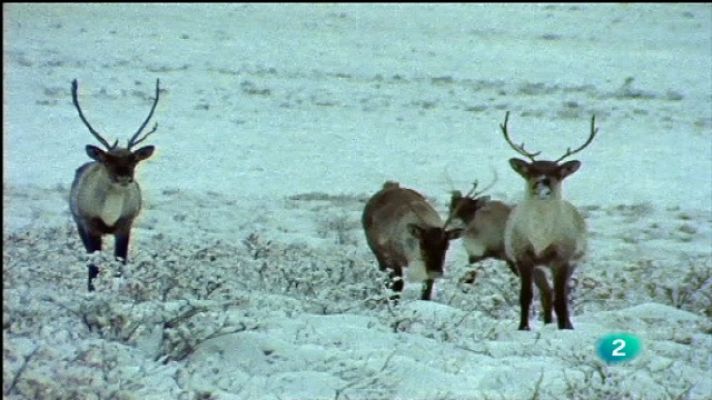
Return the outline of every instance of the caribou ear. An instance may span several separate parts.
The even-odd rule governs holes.
[[[461,192],[455,190],[452,194],[449,209],[451,213],[458,207],[463,198]]]
[[[99,162],[104,162],[106,153],[101,149],[95,146],[91,145],[87,145],[86,148],[86,152],[89,157]]]
[[[572,174],[578,170],[581,164],[580,161],[574,160],[565,163],[559,166],[559,174],[561,178],[562,179]]]
[[[460,238],[464,230],[465,229],[459,228],[456,228],[446,231],[446,236],[448,240],[448,241],[453,240]]]
[[[526,178],[527,178],[529,170],[529,165],[526,161],[516,158],[510,158],[509,162],[511,166],[517,173]]]
[[[418,239],[422,238],[423,228],[416,224],[411,223],[407,225],[408,232],[414,237]]]
[[[155,149],[155,147],[151,145],[152,146],[147,146],[140,148],[134,152],[135,158],[136,156],[137,161],[141,161],[146,159],[150,157],[153,153]]]

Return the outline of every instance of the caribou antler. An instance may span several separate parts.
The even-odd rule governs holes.
[[[74,105],[78,111],[80,118],[93,136],[103,144],[107,150],[112,150],[118,143],[118,139],[113,145],[109,145],[107,141],[91,126],[83,114],[78,101],[77,91],[78,89],[78,83],[75,78],[72,82],[72,96]]]
[[[156,107],[157,103],[159,99],[159,79],[157,79],[156,82],[155,99],[153,103],[152,107],[147,118],[139,128],[137,132],[129,139],[127,146],[129,150],[134,146],[144,141],[148,136],[156,131],[158,125],[156,122],[153,128],[140,139],[136,140],[148,123],[152,116]]]
[[[508,144],[516,151],[520,154],[530,159],[532,162],[536,160],[533,158],[541,153],[541,151],[534,153],[527,152],[524,148],[524,143],[518,146],[516,145],[510,140],[507,128],[508,117],[509,115],[509,111],[507,111],[505,117],[504,123],[499,125]]]
[[[474,199],[478,197],[494,186],[498,179],[497,171],[493,168],[492,169],[494,176],[493,181],[489,184],[483,189],[477,192],[477,187],[479,183],[477,179],[473,183],[473,187],[463,197],[461,194],[461,192],[456,190],[452,191],[453,194],[458,194],[462,197],[471,199]],[[445,227],[450,223],[454,216],[459,210],[463,203],[459,203],[452,211],[449,215],[444,225]]]
[[[596,134],[599,128],[595,128],[595,115],[593,115],[591,121],[591,130],[590,135],[586,142],[581,146],[572,152],[570,146],[564,155],[555,161],[557,164],[564,159],[569,156],[579,152],[589,145],[592,141]]]
[[[493,167],[492,169],[493,173],[494,176],[492,182],[487,186],[483,189],[479,191],[475,191],[479,181],[475,181],[474,184],[473,189],[467,194],[468,198],[470,195],[472,198],[476,198],[483,194],[493,187],[496,183],[498,179],[498,176],[496,171]]]

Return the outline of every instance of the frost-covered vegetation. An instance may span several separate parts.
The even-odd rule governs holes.
[[[535,321],[533,332],[517,332],[518,282],[501,261],[481,262],[473,285],[458,282],[468,271],[463,250],[455,246],[447,278],[439,282],[436,302],[419,302],[417,285],[409,285],[405,301],[396,306],[386,301],[385,279],[366,250],[356,218],[363,196],[318,198],[302,195],[277,201],[264,212],[302,211],[304,233],[310,241],[285,241],[266,232],[238,231],[232,240],[210,231],[211,221],[198,220],[189,236],[166,233],[145,226],[139,227],[132,261],[126,268],[106,254],[85,255],[67,215],[63,224],[15,230],[4,237],[4,285],[5,393],[16,398],[132,398],[151,397],[224,398],[512,398],[647,398],[653,390],[663,398],[701,398],[709,389],[704,380],[709,369],[711,292],[710,259],[702,254],[667,264],[626,255],[598,253],[574,277],[572,295],[575,332],[563,332]],[[607,366],[596,358],[593,347],[599,336],[618,329],[638,333],[645,342],[645,354],[629,365]],[[85,293],[86,263],[90,258],[104,267],[93,294]],[[620,211],[589,210],[590,221],[616,219]],[[330,219],[344,231],[321,237],[324,221]],[[323,201],[335,201],[342,206],[324,215]],[[196,209],[211,196],[181,204]],[[61,199],[59,191],[42,191],[44,198]],[[353,237],[355,243],[344,243],[339,236]],[[113,272],[124,268],[124,275],[118,279]],[[160,212],[168,220],[171,212],[165,209]],[[674,222],[678,213],[667,213]]]
[[[4,5],[5,120],[3,204],[3,397],[13,399],[705,399],[712,397],[712,185],[710,42],[712,11],[708,5],[157,5],[18,5]],[[444,216],[450,189],[462,189],[496,169],[500,179],[489,195],[514,204],[523,184],[505,161],[513,155],[497,130],[506,110],[512,110],[511,131],[529,147],[555,157],[584,138],[591,113],[596,113],[600,136],[580,157],[584,167],[564,183],[564,194],[584,213],[589,231],[589,253],[570,281],[573,332],[542,324],[538,300],[534,300],[530,332],[516,331],[519,315],[518,280],[501,261],[490,260],[470,267],[460,241],[451,243],[445,277],[437,282],[434,302],[419,301],[419,284],[408,284],[401,303],[389,303],[385,277],[366,245],[359,219],[366,200],[389,178],[423,192]],[[128,265],[112,260],[113,242],[105,236],[104,252],[86,255],[70,216],[67,198],[74,169],[87,160],[82,147],[92,140],[72,106],[69,82],[80,79],[84,111],[97,129],[124,140],[141,123],[156,76],[164,89],[155,116],[160,128],[150,139],[159,152],[138,167],[145,208],[134,226]],[[607,365],[595,355],[597,339],[611,332],[630,332],[642,338],[643,354],[628,363]],[[86,291],[86,265],[90,260],[102,266],[94,294]]]

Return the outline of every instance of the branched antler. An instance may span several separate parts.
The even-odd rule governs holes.
[[[486,192],[494,186],[498,180],[498,176],[496,171],[493,167],[492,169],[493,173],[493,179],[491,183],[489,184],[483,189],[479,191],[475,191],[479,181],[475,181],[473,189],[465,196],[469,197],[476,198],[480,196]]]
[[[151,109],[147,118],[139,128],[137,132],[129,139],[127,146],[129,150],[134,146],[142,142],[150,135],[156,131],[159,124],[155,123],[153,128],[140,139],[136,140],[148,123],[151,118],[153,114],[159,99],[159,79],[157,79],[156,82],[155,98]]]
[[[78,89],[78,83],[75,78],[72,82],[72,96],[74,105],[78,111],[80,118],[87,127],[92,135],[108,150],[113,149],[118,143],[117,139],[114,145],[110,145],[89,123],[83,114],[78,101],[77,91]]]
[[[493,168],[493,172],[494,176],[492,182],[483,189],[477,192],[477,188],[479,183],[477,179],[473,183],[472,189],[465,194],[464,198],[475,199],[477,198],[490,189],[494,186],[498,179],[497,171]],[[465,203],[460,202],[456,206],[449,214],[447,220],[443,226],[446,227],[450,223],[461,207]],[[453,194],[458,193],[462,197],[463,197],[459,191],[453,191]]]
[[[590,144],[595,136],[599,128],[595,128],[595,115],[593,115],[591,121],[591,126],[590,133],[589,137],[585,143],[574,151],[569,147],[564,155],[555,161],[555,163],[558,163],[564,159],[582,150]]]
[[[541,151],[533,153],[527,152],[524,148],[524,143],[518,146],[516,145],[510,140],[507,128],[508,117],[509,115],[509,111],[507,111],[505,117],[504,123],[499,125],[508,144],[516,151],[520,154],[530,159],[532,162],[536,160],[533,158],[541,153]]]

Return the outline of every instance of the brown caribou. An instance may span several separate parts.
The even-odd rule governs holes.
[[[403,288],[403,269],[407,268],[406,275],[409,281],[424,281],[420,299],[430,300],[434,280],[443,276],[443,265],[450,240],[459,238],[462,232],[462,228],[447,229],[450,218],[443,222],[436,210],[431,206],[421,194],[411,189],[403,188],[396,182],[388,181],[383,185],[382,189],[372,196],[366,205],[362,217],[367,242],[377,259],[380,269],[389,272],[391,279],[389,286],[395,293],[393,298],[397,299]]]

